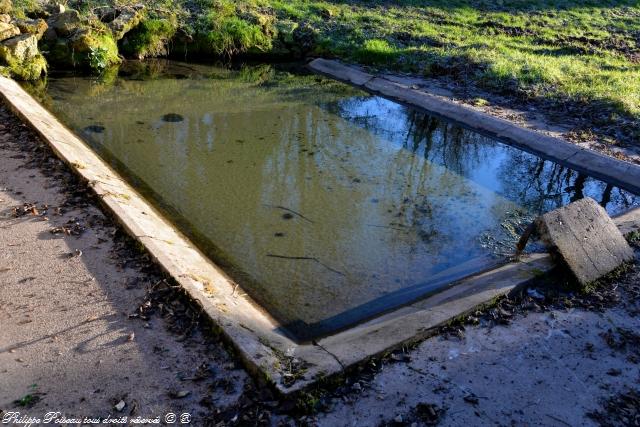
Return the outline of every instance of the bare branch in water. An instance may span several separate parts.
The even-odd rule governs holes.
[[[398,227],[396,227],[383,225],[369,224],[364,224],[369,227],[378,228],[389,229],[399,231],[407,231],[403,229]]]
[[[273,205],[265,204],[264,206],[266,207],[283,210],[290,213],[295,215],[311,223],[313,223],[313,221],[308,218],[300,213],[288,208],[278,205]]]
[[[307,260],[316,262],[324,267],[330,271],[345,277],[345,274],[339,271],[334,269],[318,260],[318,259],[313,257],[299,256],[288,256],[272,254],[267,254],[267,257],[274,258],[292,260]]]

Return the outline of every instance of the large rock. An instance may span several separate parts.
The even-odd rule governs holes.
[[[583,285],[587,285],[616,269],[624,263],[634,261],[634,253],[622,234],[603,208],[592,199],[585,198],[539,217],[535,222],[536,231],[546,245],[551,249],[553,254],[568,266],[579,282]]]
[[[20,34],[20,29],[17,27],[13,25],[8,23],[0,22],[0,42],[11,38]]]
[[[36,36],[39,41],[45,32],[48,28],[47,23],[42,19],[17,19],[15,22],[16,26],[20,29],[21,33],[32,34]]]
[[[7,14],[11,12],[13,8],[12,1],[10,0],[0,0],[0,14]]]
[[[11,16],[7,14],[0,14],[0,23],[7,23],[7,24],[11,22]]]
[[[80,26],[81,22],[81,19],[78,11],[70,9],[65,11],[62,13],[52,15],[47,22],[48,26],[54,31],[57,36],[63,37],[67,37],[75,33]]]
[[[10,39],[6,40],[0,44],[0,57],[9,62],[15,62],[22,63],[34,58],[40,54],[36,36],[29,34],[23,34]]]
[[[119,13],[118,9],[114,7],[103,7],[96,10],[95,12],[100,21],[106,24],[110,23],[118,17]]]
[[[107,24],[111,30],[115,40],[119,40],[123,38],[125,34],[134,28],[140,23],[142,16],[139,8],[133,7],[124,7],[118,11],[117,16],[112,21]]]
[[[37,40],[36,35],[27,34],[23,34],[4,41],[0,45],[0,67],[12,77],[23,80],[34,80],[40,78],[47,70],[47,62],[38,49]]]
[[[55,2],[48,2],[44,7],[43,11],[50,15],[55,15],[64,13],[67,9],[63,4]]]

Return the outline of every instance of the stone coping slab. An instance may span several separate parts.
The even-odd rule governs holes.
[[[237,285],[217,266],[212,262],[88,146],[12,80],[0,77],[0,98],[51,147],[55,154],[92,188],[107,209],[131,236],[141,243],[155,260],[205,312],[236,352],[250,372],[265,379],[283,395],[299,392],[317,381],[335,374],[366,360],[412,342],[426,338],[451,319],[465,314],[499,296],[513,292],[554,267],[551,257],[545,254],[536,254],[514,263],[461,280],[436,295],[378,317],[347,330],[311,343],[300,343],[289,338],[272,318],[245,295],[237,291]],[[636,216],[626,216],[625,225]]]
[[[567,265],[581,285],[586,286],[606,275],[625,263],[633,261],[635,256],[634,252],[625,239],[621,232],[602,206],[592,199],[587,197],[545,214],[537,218],[534,223],[536,232],[561,262]]]
[[[314,72],[345,82],[369,92],[418,109],[432,115],[438,116],[481,134],[494,138],[526,151],[619,187],[640,196],[640,165],[616,159],[539,132],[524,128],[504,119],[498,118],[444,98],[429,94],[389,80],[366,73],[354,67],[347,66],[335,60],[315,59],[307,65]]]

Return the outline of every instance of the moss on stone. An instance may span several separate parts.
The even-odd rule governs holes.
[[[57,39],[48,43],[43,46],[46,53],[46,56],[50,63],[56,66],[63,67],[73,67],[74,65],[73,57],[72,52],[67,40],[61,39]]]
[[[119,64],[121,61],[118,50],[118,47],[113,37],[109,34],[101,34],[90,31],[80,36],[72,45],[75,51],[81,54],[82,65],[96,71],[101,71],[113,65]]]
[[[0,44],[0,64],[3,68],[3,75],[7,75],[20,80],[32,80],[40,78],[47,70],[47,62],[38,49],[36,36],[25,34],[7,40]]]
[[[17,0],[14,2],[12,14],[14,18],[21,19],[32,18],[36,17],[41,18],[47,17],[44,11],[44,4],[37,0]]]
[[[143,13],[140,11],[144,8],[142,5],[139,7],[124,7],[119,9],[116,18],[107,24],[113,35],[115,40],[121,40],[124,36],[126,34],[139,25],[143,17]]]
[[[38,55],[30,59],[24,63],[16,70],[14,70],[14,74],[23,80],[36,80],[40,78],[47,73],[48,66],[47,62],[45,58],[42,54],[38,54]]]
[[[13,5],[11,0],[0,0],[0,13],[5,14],[11,13],[13,9]]]
[[[124,37],[124,39],[119,43],[121,52],[126,56],[142,59],[148,57],[165,56],[169,54],[169,43],[176,33],[178,25],[177,20],[173,15],[167,18],[152,18],[144,20],[134,29]]]
[[[23,80],[27,81],[40,79],[47,71],[47,62],[43,55],[39,54],[22,62],[9,58],[6,66],[0,66],[0,74],[6,77],[11,77],[19,80]]]
[[[47,23],[42,19],[16,19],[15,22],[16,26],[20,29],[21,33],[28,34],[35,34],[39,41],[45,32],[48,28]]]
[[[48,59],[51,63],[61,67],[75,67],[87,69],[95,71],[101,71],[113,65],[121,63],[117,45],[111,34],[107,32],[99,32],[93,29],[86,28],[80,31],[68,39],[57,39],[50,45],[46,46]]]

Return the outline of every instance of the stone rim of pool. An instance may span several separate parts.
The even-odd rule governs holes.
[[[234,283],[164,219],[103,161],[10,79],[0,79],[0,93],[17,114],[37,131],[62,159],[90,184],[127,230],[143,244],[155,258],[193,298],[201,303],[208,314],[227,336],[249,366],[268,376],[283,394],[298,391],[312,382],[408,341],[421,339],[429,335],[435,327],[497,296],[512,291],[552,266],[548,256],[543,254],[534,254],[521,264],[510,264],[459,282],[455,286],[424,300],[409,305],[313,343],[297,343],[281,333],[271,318],[247,299],[237,296]],[[282,371],[282,359],[302,361],[304,366],[296,372]]]

